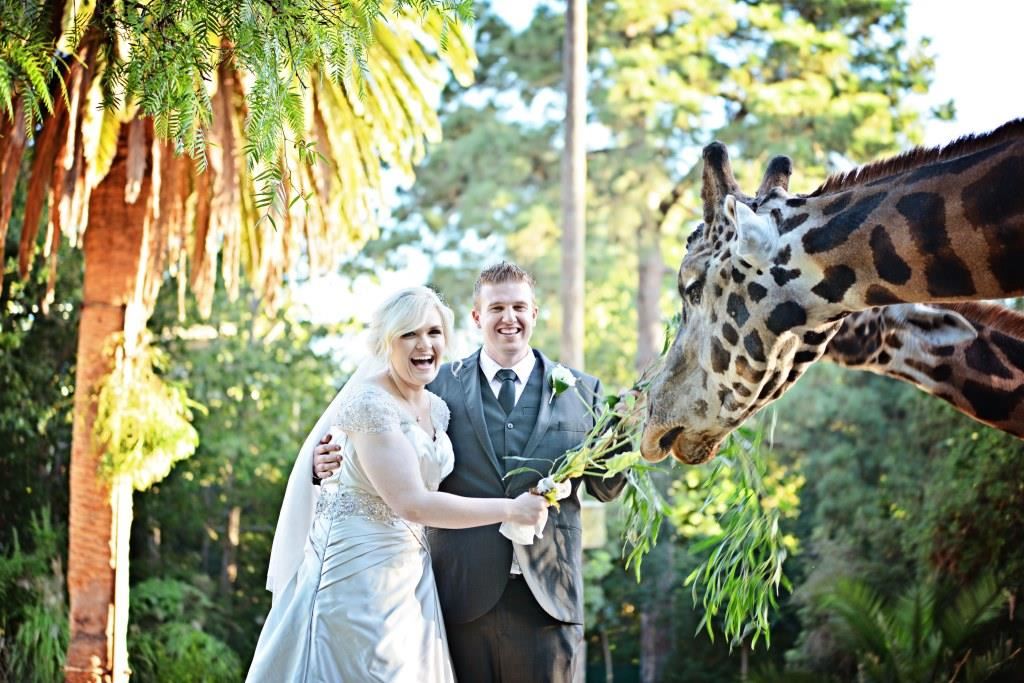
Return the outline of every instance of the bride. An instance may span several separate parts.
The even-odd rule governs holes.
[[[394,293],[375,313],[369,330],[372,355],[331,403],[306,440],[292,469],[273,544],[267,586],[273,593],[273,605],[262,631],[246,681],[385,681],[389,682],[454,681],[423,525],[442,528],[464,528],[508,521],[532,526],[547,516],[547,501],[527,492],[514,499],[461,497],[437,491],[439,483],[453,469],[454,455],[446,431],[450,414],[444,401],[424,388],[437,375],[452,327],[452,314],[431,289],[416,286]],[[330,428],[344,441],[342,467],[323,484],[317,501],[310,478],[313,448]]]

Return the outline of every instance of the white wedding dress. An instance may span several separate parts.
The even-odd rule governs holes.
[[[350,441],[345,440],[342,467],[322,484],[305,556],[296,576],[282,589],[264,625],[246,681],[271,683],[305,681],[329,683],[375,681],[394,683],[447,682],[455,680],[423,526],[400,519],[378,495],[362,467],[362,460],[374,455],[354,452]],[[415,450],[424,484],[433,491],[454,467],[454,455],[446,431],[450,414],[440,397],[429,393],[434,437],[425,432],[388,392],[374,384],[365,384],[342,402],[331,422],[349,433],[400,430]]]

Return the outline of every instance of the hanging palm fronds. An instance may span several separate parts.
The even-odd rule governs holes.
[[[470,16],[469,3],[437,0],[326,3],[319,0],[241,3],[224,0],[154,0],[148,3],[67,3],[20,3],[3,11],[9,30],[0,21],[0,54],[9,60],[0,74],[0,234],[2,238],[11,220],[22,220],[18,270],[24,278],[38,253],[39,230],[44,230],[43,253],[53,273],[61,234],[78,246],[87,227],[90,194],[110,169],[122,125],[130,126],[126,201],[134,202],[145,176],[154,182],[146,210],[146,304],[151,306],[166,272],[177,278],[180,298],[190,287],[203,314],[209,313],[218,271],[230,295],[236,296],[243,276],[272,304],[274,287],[299,266],[312,273],[326,270],[374,236],[390,197],[384,183],[408,184],[427,144],[441,137],[435,108],[449,70],[464,84],[472,78],[474,52],[456,20]],[[20,216],[11,216],[15,177],[28,144],[33,154],[26,205]],[[142,120],[150,120],[157,140],[147,145]],[[29,46],[18,46],[15,28],[35,37]]]

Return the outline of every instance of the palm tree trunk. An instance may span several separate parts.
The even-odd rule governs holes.
[[[132,305],[140,275],[145,216],[150,190],[149,174],[143,174],[141,190],[130,205],[125,199],[128,170],[128,126],[124,126],[118,142],[118,151],[109,174],[92,192],[89,211],[90,221],[84,236],[84,276],[82,308],[78,342],[70,482],[68,585],[70,604],[70,640],[65,669],[66,682],[87,682],[128,680],[125,646],[127,623],[127,549],[131,510],[131,484],[123,480],[109,485],[98,476],[102,450],[95,445],[92,437],[97,408],[93,397],[98,384],[113,368],[108,345],[118,333],[143,327],[146,315],[140,306]],[[147,151],[151,133],[142,140]]]
[[[587,6],[585,0],[568,0],[565,34],[563,46],[563,71],[566,93],[565,139],[562,167],[562,252],[561,299],[563,316],[560,355],[561,361],[579,369],[583,368],[584,301],[586,153],[585,145],[587,40]]]

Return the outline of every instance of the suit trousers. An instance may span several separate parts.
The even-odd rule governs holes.
[[[585,651],[583,645],[583,625],[559,621],[547,614],[537,603],[524,579],[518,575],[510,578],[500,599],[490,611],[469,623],[446,625],[449,646],[457,679],[463,683],[583,683],[585,672]]]

